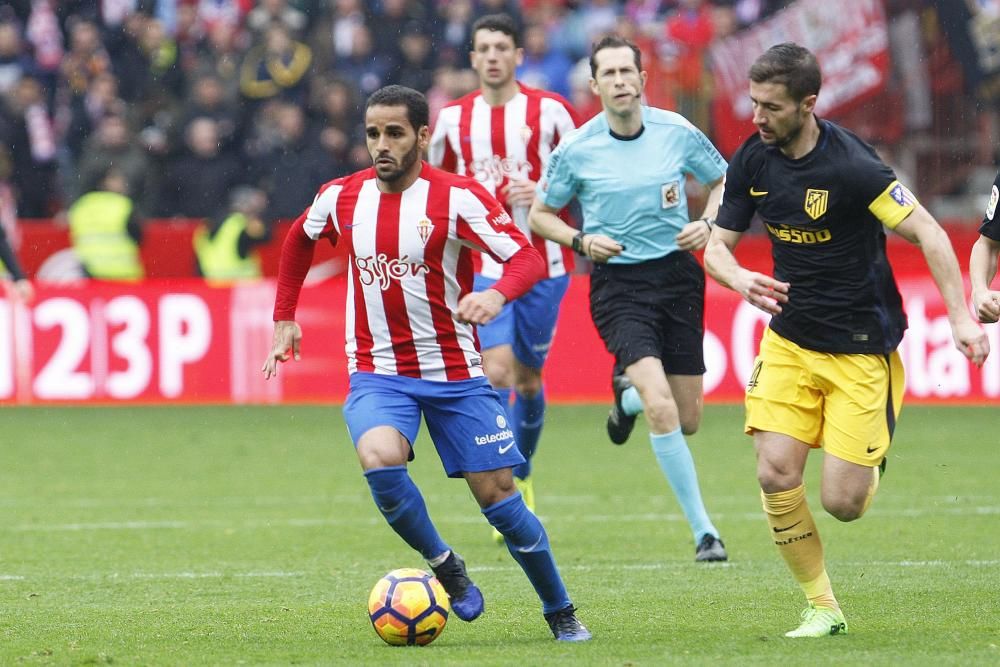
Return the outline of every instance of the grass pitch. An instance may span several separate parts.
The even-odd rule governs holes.
[[[531,587],[504,549],[497,547],[464,482],[446,479],[426,435],[421,435],[412,472],[445,539],[463,555],[487,599],[487,612],[471,625],[452,616],[441,638],[428,648],[391,648],[376,637],[366,616],[366,595],[379,576],[396,567],[424,565],[385,525],[370,499],[337,408],[4,408],[0,471],[0,664],[125,665],[302,664],[384,665],[945,664],[1000,664],[1000,501],[997,408],[905,408],[891,453],[888,472],[870,514],[855,524],[841,524],[821,512],[816,484],[819,454],[810,462],[808,494],[826,545],[828,568],[851,628],[847,637],[788,641],[780,635],[796,625],[803,600],[770,541],[758,498],[750,439],[741,434],[742,408],[711,406],[692,444],[707,505],[731,553],[729,565],[695,565],[692,538],[652,457],[642,422],[626,447],[613,447],[603,434],[604,406],[552,407],[536,464],[537,503],[571,594],[595,639],[585,645],[559,645],[552,640]]]

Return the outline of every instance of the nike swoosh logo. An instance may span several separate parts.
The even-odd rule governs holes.
[[[774,533],[780,533],[785,532],[791,529],[800,524],[803,521],[801,520],[791,525],[783,528],[774,527],[773,529]]]
[[[867,447],[866,450],[867,453],[873,453],[880,449],[880,446],[876,446],[874,447]]]
[[[503,454],[504,454],[508,451],[513,447],[515,443],[511,442],[505,446],[500,446],[498,449],[498,453],[502,455]]]
[[[751,186],[749,193],[752,197],[756,197],[763,196],[768,194],[768,191],[757,191]]]

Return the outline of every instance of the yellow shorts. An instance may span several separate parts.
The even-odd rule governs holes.
[[[877,466],[886,454],[902,403],[905,381],[904,370],[898,351],[888,355],[870,354],[832,354],[804,349],[767,328],[764,333],[759,353],[746,390],[746,433],[751,434],[757,430],[786,434],[815,447],[821,447],[840,459],[866,466]]]

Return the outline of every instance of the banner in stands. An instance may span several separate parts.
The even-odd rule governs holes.
[[[713,124],[717,146],[724,155],[730,156],[745,138],[753,133],[751,105],[748,94],[748,72],[754,60],[775,44],[792,40],[814,52],[821,66],[823,83],[817,106],[819,116],[831,115],[845,110],[884,90],[889,75],[890,63],[887,25],[883,0],[800,0],[766,20],[716,43],[711,48],[711,58],[716,89]]]
[[[304,288],[297,316],[304,330],[301,362],[282,364],[278,377],[266,382],[259,371],[270,346],[273,282],[213,289],[196,280],[154,281],[133,285],[90,283],[62,286],[39,286],[36,300],[29,307],[0,300],[0,404],[98,403],[233,403],[342,402],[348,385],[344,352],[344,281],[342,277]],[[899,275],[910,325],[901,351],[908,375],[907,392],[911,399],[976,403],[1000,398],[1000,329],[995,325],[988,327],[994,352],[983,369],[971,367],[953,345],[945,312],[931,280],[924,273]],[[575,275],[563,306],[557,335],[546,371],[546,395],[554,402],[610,402],[611,361],[591,324],[587,302],[588,278]],[[709,282],[705,346],[708,370],[704,380],[708,401],[740,402],[767,316],[739,299],[734,293]]]

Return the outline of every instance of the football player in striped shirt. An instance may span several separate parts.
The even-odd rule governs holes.
[[[525,572],[541,600],[544,617],[557,641],[590,640],[590,632],[579,622],[555,563],[544,526],[527,508],[513,481],[512,468],[523,463],[504,409],[484,375],[475,328],[496,318],[505,303],[524,294],[545,272],[540,257],[500,203],[475,180],[436,169],[420,159],[430,137],[427,100],[417,90],[390,85],[371,94],[365,110],[366,138],[374,167],[326,183],[288,233],[282,250],[275,307],[273,345],[262,369],[266,378],[276,375],[279,363],[300,356],[301,329],[294,319],[299,293],[312,259],[315,243],[321,238],[347,245],[349,265],[346,323],[346,350],[351,383],[343,414],[376,505],[398,535],[425,558],[448,593],[456,616],[470,622],[484,611],[483,595],[468,575],[463,561],[440,536],[407,469],[422,416],[448,477],[464,478],[490,524],[503,535],[509,551]],[[507,267],[502,277],[487,290],[473,292],[472,252],[484,252]]]
[[[886,227],[920,247],[943,299],[956,346],[973,364],[982,365],[990,349],[986,335],[969,313],[958,263],[946,233],[867,143],[845,129],[814,114],[822,77],[815,55],[795,43],[773,45],[750,68],[750,97],[758,132],[746,140],[730,161],[722,205],[704,256],[708,273],[771,316],[747,387],[745,433],[753,435],[757,456],[757,475],[772,539],[808,601],[799,626],[785,637],[820,637],[845,633],[848,627],[825,568],[823,548],[803,487],[803,471],[811,448],[824,448],[821,496],[824,509],[843,522],[855,521],[866,512],[876,492],[903,397],[904,370],[897,348],[907,324],[902,302],[886,253]],[[772,243],[775,276],[749,271],[738,263],[732,251],[756,214],[760,217]]]
[[[429,162],[448,170],[473,177],[498,198],[546,262],[546,276],[519,299],[506,305],[496,319],[478,329],[487,376],[506,407],[514,394],[509,413],[516,444],[527,461],[514,469],[515,481],[531,511],[536,510],[530,464],[541,437],[545,408],[542,369],[553,338],[560,306],[573,268],[572,252],[531,232],[526,218],[536,184],[548,158],[562,137],[578,125],[576,114],[568,102],[559,95],[523,85],[516,80],[515,71],[523,56],[515,21],[504,13],[483,16],[473,24],[471,63],[479,78],[479,89],[443,107],[436,122],[429,149]],[[489,288],[502,275],[502,266],[485,254],[474,282],[477,292]],[[502,536],[494,530],[494,538],[503,543]]]

